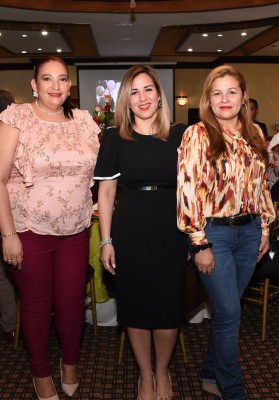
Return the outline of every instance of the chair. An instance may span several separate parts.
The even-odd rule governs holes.
[[[88,308],[92,313],[93,331],[96,336],[97,332],[97,321],[96,300],[95,284],[94,279],[94,269],[89,263],[88,267],[87,276],[87,284],[88,284],[86,293],[90,300],[85,306],[87,310]]]
[[[118,364],[121,364],[123,360],[124,344],[125,344],[126,334],[126,329],[122,327],[120,331],[120,338],[118,354]],[[179,339],[183,356],[184,362],[187,363],[186,346],[185,347],[184,335],[182,329],[179,332]]]
[[[91,310],[92,314],[93,330],[94,334],[97,334],[97,322],[96,301],[95,291],[94,276],[94,270],[91,265],[88,265],[87,276],[87,282],[86,295],[91,298],[89,302],[85,304],[85,308]],[[20,301],[18,300],[17,304],[17,308],[16,327],[15,332],[14,349],[16,350],[18,346],[19,339],[20,333]]]
[[[257,265],[251,281],[250,282],[245,292],[242,300],[245,302],[261,305],[262,307],[262,340],[265,340],[266,336],[268,305],[271,300],[279,296],[279,287],[271,281],[279,277],[279,224],[277,218],[271,227],[271,233],[270,248],[268,252]],[[274,205],[275,212],[277,213],[277,201]]]

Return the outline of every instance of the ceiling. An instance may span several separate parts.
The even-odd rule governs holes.
[[[151,0],[147,1],[135,0],[136,6],[132,8],[129,0],[124,1],[110,0],[105,1],[69,0],[0,0],[0,69],[30,66],[36,58],[46,54],[53,54],[63,57],[70,64],[86,65],[110,63],[115,64],[146,62],[157,64],[174,64],[180,67],[200,67],[201,65],[210,67],[226,62],[279,63],[279,2],[264,0],[229,0],[169,1]],[[42,30],[47,30],[49,35],[43,36]]]

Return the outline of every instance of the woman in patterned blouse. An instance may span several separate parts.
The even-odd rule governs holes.
[[[59,400],[51,378],[51,367],[48,352],[52,310],[61,344],[61,356],[60,365],[62,390],[71,397],[78,386],[77,364],[79,359],[81,338],[84,322],[84,300],[88,262],[89,236],[88,227],[90,226],[93,207],[90,187],[93,186],[93,174],[99,147],[98,134],[100,130],[93,120],[89,112],[72,108],[69,95],[71,84],[67,67],[64,61],[53,56],[40,60],[35,69],[35,76],[31,83],[36,100],[32,103],[14,104],[0,114],[0,226],[4,259],[10,265],[18,288],[21,312],[21,325],[30,361],[34,384],[38,399],[51,400]]]
[[[247,396],[244,387],[243,379],[238,360],[239,331],[241,310],[240,300],[254,270],[256,263],[269,249],[269,224],[274,220],[274,211],[266,180],[267,153],[260,128],[252,123],[247,105],[249,97],[246,83],[241,73],[231,66],[223,65],[211,71],[206,79],[200,102],[200,112],[201,122],[189,127],[184,134],[179,150],[178,185],[178,228],[189,234],[194,260],[206,289],[212,305],[211,331],[208,348],[202,369],[203,388],[226,400],[246,400]]]

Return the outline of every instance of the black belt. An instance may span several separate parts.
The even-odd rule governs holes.
[[[244,225],[251,223],[257,216],[257,214],[240,214],[230,217],[214,218],[216,217],[206,218],[207,222],[207,223],[211,223],[211,225],[225,226],[230,226],[234,228],[237,228]]]
[[[126,186],[122,188],[125,190],[135,190],[150,191],[154,191],[168,189],[175,189],[176,187],[176,185],[148,185],[146,186]]]

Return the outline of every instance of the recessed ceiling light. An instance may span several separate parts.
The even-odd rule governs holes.
[[[61,50],[60,48],[56,50],[59,54],[60,53],[62,52],[62,48]]]
[[[0,31],[0,36],[2,36],[2,33]]]
[[[44,37],[45,36],[49,34],[48,33],[46,30],[42,30],[41,33]]]
[[[223,34],[218,34],[218,37],[223,37]]]
[[[188,48],[188,52],[192,52],[194,50],[192,48]]]
[[[23,34],[21,35],[23,38],[27,38],[27,34]]]
[[[209,34],[205,33],[201,35],[204,37],[208,37],[208,35]]]
[[[220,49],[218,49],[217,52],[222,52],[222,50]]]
[[[42,48],[39,48],[36,50],[41,51],[42,51]]]
[[[28,52],[25,50],[24,50],[20,53],[25,54]]]
[[[242,32],[241,35],[242,36],[246,36],[248,34],[246,32]]]

